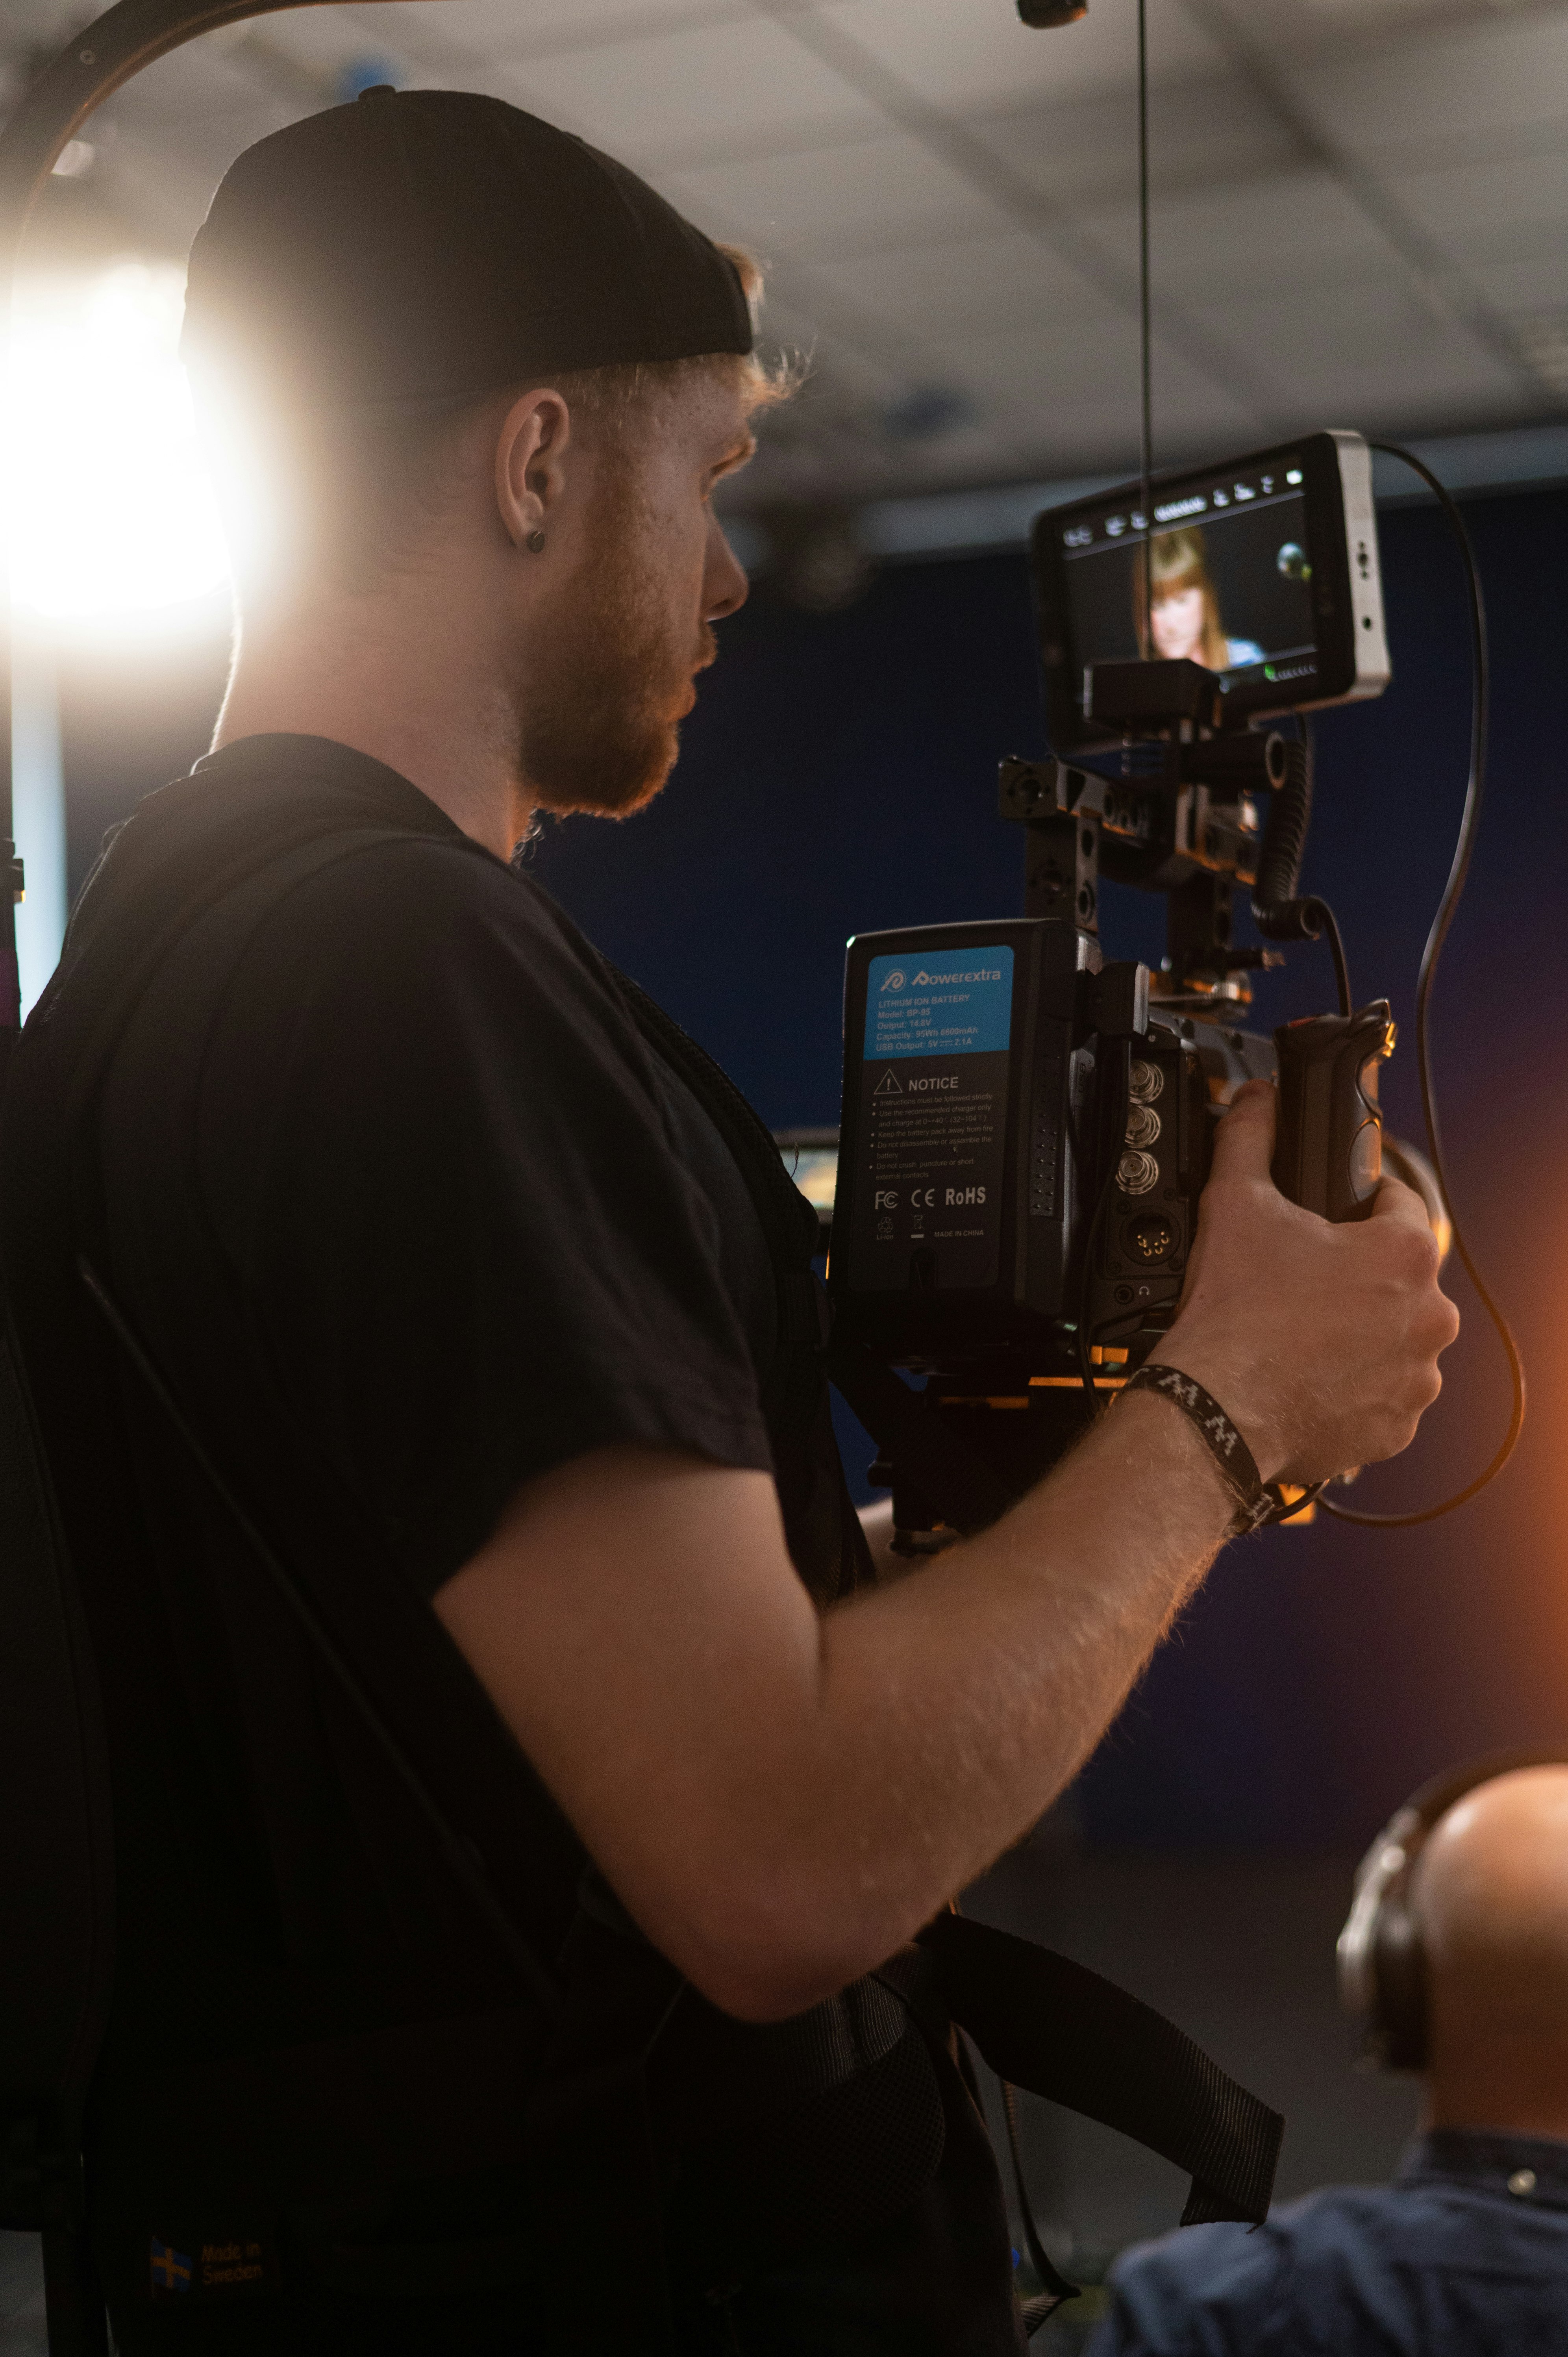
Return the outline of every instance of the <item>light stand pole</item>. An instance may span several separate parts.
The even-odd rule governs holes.
[[[59,961],[68,908],[65,802],[62,752],[59,646],[48,626],[29,621],[13,609],[11,663],[11,825],[27,872],[25,900],[13,905],[20,996],[20,1017],[24,1020]]]

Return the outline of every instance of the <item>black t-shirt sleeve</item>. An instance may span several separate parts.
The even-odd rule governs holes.
[[[753,1355],[723,1274],[714,1209],[683,1161],[640,1037],[608,973],[542,892],[499,864],[446,845],[393,841],[342,860],[295,888],[252,934],[233,970],[206,1049],[199,1099],[198,1175],[206,1218],[236,1277],[284,1402],[418,1582],[431,1593],[486,1539],[509,1495],[524,1480],[607,1443],[640,1443],[695,1451],[725,1465],[768,1469],[770,1458]]]

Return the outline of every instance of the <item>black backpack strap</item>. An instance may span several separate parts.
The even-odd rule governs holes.
[[[775,1262],[779,1300],[779,1333],[783,1352],[800,1354],[804,1414],[818,1394],[824,1372],[881,1448],[909,1462],[929,1466],[966,1534],[996,1520],[1015,1501],[1015,1494],[985,1460],[940,1418],[929,1415],[918,1395],[865,1348],[832,1339],[832,1305],[811,1263],[821,1245],[818,1216],[788,1177],[778,1145],[754,1108],[716,1061],[631,979],[611,966],[610,972],[648,1041],[681,1071],[729,1146],[746,1183]]]
[[[48,2343],[54,2357],[102,2357],[107,2346],[104,2310],[87,2260],[81,2166],[81,2116],[110,2004],[113,1943],[113,1865],[109,1770],[95,1669],[70,1553],[65,1542],[27,1379],[6,1302],[0,1329],[0,1518],[4,1537],[4,1577],[0,1591],[0,1786],[12,1799],[0,1822],[0,1890],[5,1891],[5,1937],[0,1943],[0,2226],[41,2234]],[[0,1032],[0,1086],[16,1035]]]
[[[1235,2082],[1188,2037],[1157,2011],[1084,1966],[1010,1933],[956,1913],[943,1913],[886,1969],[914,2006],[938,2002],[962,2026],[1000,2077],[1123,2133],[1191,2174],[1192,2183],[1181,2223],[1229,2220],[1262,2224],[1267,2214],[1284,2125],[1283,2118]]]
[[[832,1426],[826,1387],[832,1313],[825,1287],[812,1263],[820,1247],[820,1222],[785,1169],[779,1148],[758,1114],[718,1063],[636,983],[606,961],[607,968],[648,1045],[680,1074],[709,1115],[733,1156],[750,1196],[774,1266],[778,1305],[778,1348],[761,1391],[764,1412],[774,1437],[806,1468],[817,1453],[831,1469],[832,1487],[831,1504],[839,1535],[839,1577],[825,1603],[872,1581],[870,1554],[844,1477]],[[778,1464],[781,1493],[789,1491],[789,1467]]]
[[[729,1146],[745,1179],[780,1272],[812,1276],[811,1262],[820,1246],[817,1214],[788,1178],[777,1143],[756,1110],[718,1063],[636,983],[606,961],[607,968],[646,1039],[684,1076]],[[820,1344],[825,1335],[814,1318],[811,1339]]]

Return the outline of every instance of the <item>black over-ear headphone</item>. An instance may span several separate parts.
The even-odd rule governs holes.
[[[1498,1776],[1521,1769],[1547,1765],[1568,1765],[1568,1750],[1559,1748],[1498,1752],[1443,1772],[1424,1784],[1398,1810],[1370,1846],[1357,1871],[1353,1904],[1337,1946],[1338,1986],[1342,2007],[1366,2022],[1367,2048],[1391,2071],[1420,2071],[1428,2060],[1427,1965],[1418,1918],[1410,1902],[1412,1874],[1425,1842],[1439,1821],[1464,1795]]]

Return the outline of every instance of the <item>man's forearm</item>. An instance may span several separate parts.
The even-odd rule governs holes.
[[[835,1609],[822,1622],[820,1675],[803,1741],[808,1772],[790,1834],[801,1863],[779,1859],[776,1887],[792,1892],[796,1940],[810,1886],[829,1898],[822,1970],[829,1981],[894,1946],[1034,1824],[1094,1748],[1166,1626],[1222,1544],[1234,1503],[1202,1441],[1168,1405],[1141,1394],[1119,1405],[1056,1471],[989,1532],[949,1550],[916,1577]]]
[[[820,1617],[789,1567],[768,1479],[645,1450],[603,1451],[532,1486],[489,1548],[440,1594],[436,1607],[619,1895],[657,1943],[710,1996],[737,2014],[779,2015],[803,2008],[883,1959],[1039,1816],[1098,1738],[1165,1624],[1220,1544],[1232,1504],[1201,1439],[1169,1405],[1142,1394],[1122,1403],[1056,1472],[995,1527],[903,1581]]]

